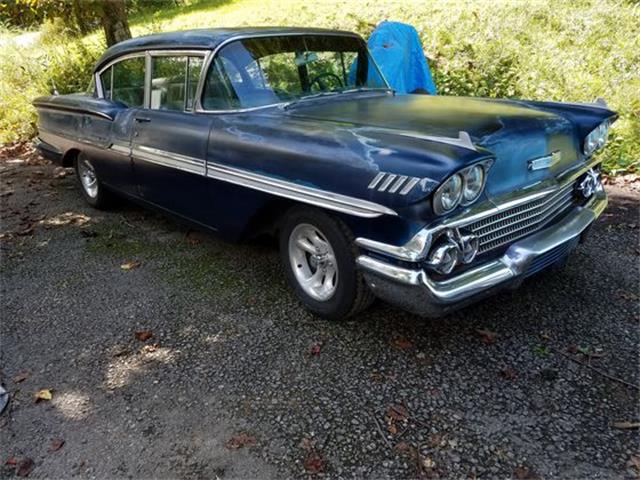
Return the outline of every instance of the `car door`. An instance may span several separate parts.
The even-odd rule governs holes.
[[[168,50],[149,53],[147,59],[147,86],[145,104],[146,108],[138,108],[133,115],[133,134],[131,143],[134,174],[140,198],[162,209],[213,228],[211,209],[208,201],[205,176],[207,144],[211,122],[210,116],[194,113],[194,99],[202,67],[204,54],[188,53]]]
[[[146,55],[142,52],[118,59],[101,70],[98,75],[98,79],[102,92],[102,97],[115,102],[122,107],[115,115],[112,121],[101,119],[90,119],[91,123],[85,126],[87,130],[99,134],[104,130],[108,140],[104,148],[91,153],[91,160],[97,172],[103,183],[119,191],[132,196],[137,196],[137,186],[134,178],[130,150],[134,112],[144,106],[145,76]]]

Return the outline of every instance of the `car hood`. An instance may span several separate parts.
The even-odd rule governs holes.
[[[515,188],[523,188],[559,174],[582,160],[580,151],[581,139],[576,123],[568,116],[556,110],[541,108],[527,102],[464,97],[413,95],[388,95],[336,97],[322,101],[303,101],[290,110],[291,115],[302,118],[348,124],[366,134],[367,130],[384,131],[388,134],[405,136],[457,138],[461,131],[468,133],[475,145],[489,151],[496,159],[488,178],[486,190],[490,197],[498,196]],[[559,151],[561,159],[550,168],[532,171],[528,167],[528,161]],[[425,142],[425,150],[430,147]]]

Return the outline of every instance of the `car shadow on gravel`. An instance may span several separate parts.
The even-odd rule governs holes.
[[[637,384],[638,307],[637,194],[611,188],[611,206],[564,268],[531,278],[517,291],[503,293],[441,319],[421,319],[379,302],[346,323],[321,321],[302,309],[285,283],[275,246],[265,241],[231,245],[125,203],[106,213],[85,207],[74,190],[72,174],[59,176],[50,166],[28,167],[9,177],[14,193],[3,198],[2,211],[2,349],[0,356],[3,379],[12,393],[10,409],[1,417],[0,458],[32,458],[36,464],[32,477],[122,477],[247,478],[296,477],[322,471],[326,477],[505,477],[522,475],[571,478],[616,477],[633,473],[634,431],[613,427],[616,422],[637,420],[638,391],[622,382]],[[34,403],[33,393],[42,388],[53,388],[53,400]],[[60,451],[49,452],[54,437],[66,440]],[[19,372],[28,372],[27,378],[14,383]],[[14,468],[6,465],[3,475],[13,475]]]

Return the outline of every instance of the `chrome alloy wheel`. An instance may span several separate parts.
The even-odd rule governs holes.
[[[318,301],[327,301],[334,295],[337,289],[338,279],[337,261],[332,247],[320,230],[312,225],[303,223],[296,226],[290,234],[288,243],[289,259],[291,267],[300,286],[307,295]]]
[[[78,174],[83,188],[86,194],[91,198],[96,198],[98,193],[98,183],[96,174],[94,168],[87,158],[81,156],[78,160]]]

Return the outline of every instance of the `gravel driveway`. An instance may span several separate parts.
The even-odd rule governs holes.
[[[423,320],[378,302],[358,318],[345,323],[322,322],[303,311],[285,284],[274,245],[267,242],[233,246],[127,204],[105,213],[84,206],[71,173],[32,158],[28,164],[1,162],[2,288],[0,379],[12,398],[0,419],[0,478],[29,473],[29,478],[94,477],[218,478],[345,477],[370,478],[634,478],[640,468],[639,436],[633,424],[638,421],[639,285],[639,192],[611,187],[610,207],[593,229],[590,239],[575,252],[565,269],[530,279],[517,292],[507,292],[441,320]],[[53,397],[35,402],[35,393],[47,389]]]

